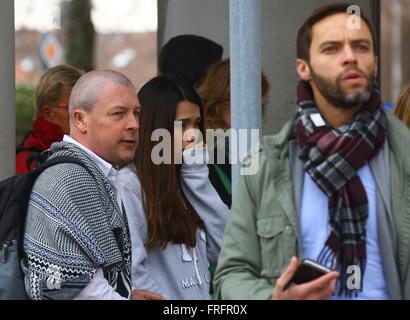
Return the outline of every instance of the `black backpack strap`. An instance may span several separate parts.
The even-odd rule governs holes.
[[[45,163],[48,158],[50,150],[50,149],[45,150],[43,151],[36,149],[34,151],[34,148],[32,152],[31,150],[30,153],[26,160],[26,164],[28,171],[31,171],[31,164],[34,160],[37,164],[38,165],[33,168],[35,168],[44,163]]]
[[[83,162],[76,158],[68,156],[60,156],[50,159],[49,159],[42,164],[41,165],[30,172],[28,174],[32,176],[37,177],[45,170],[48,168],[58,164],[67,163],[73,163],[78,165],[82,167],[88,171],[90,175],[94,177],[94,175],[92,172]]]
[[[25,162],[28,171],[30,171],[32,162],[35,161],[39,164],[41,163],[39,160],[39,159],[41,155],[42,151],[38,149],[33,147],[34,148],[28,148],[21,150],[23,151],[27,150],[29,153],[28,157],[26,159],[26,164]]]
[[[48,149],[43,151],[38,155],[37,159],[36,159],[39,164],[40,165],[44,163],[45,163],[48,158],[50,153],[50,149]]]

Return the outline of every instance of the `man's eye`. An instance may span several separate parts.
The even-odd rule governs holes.
[[[336,52],[337,48],[335,47],[327,47],[322,50],[326,53],[332,53]]]
[[[117,112],[113,113],[113,116],[120,117],[123,115],[123,112]]]
[[[364,45],[358,45],[357,48],[359,51],[366,52],[369,50],[368,46]]]

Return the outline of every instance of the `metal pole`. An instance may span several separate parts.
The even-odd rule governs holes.
[[[0,180],[12,175],[15,173],[15,150],[16,146],[15,139],[15,54],[15,39],[14,16],[14,0],[5,0],[0,2],[0,88]]]
[[[392,18],[392,36],[391,40],[392,48],[391,55],[392,63],[391,86],[392,97],[391,101],[396,101],[400,94],[402,83],[402,49],[401,36],[402,32],[401,9],[401,0],[395,0],[391,2]]]
[[[234,149],[235,143],[231,144],[231,155],[237,154],[237,159],[232,159],[232,185],[234,191],[240,175],[240,162],[251,147],[251,133],[250,129],[261,129],[261,4],[260,0],[230,0],[230,26],[231,88],[231,128],[237,132],[237,148]],[[239,129],[246,129],[247,141],[243,141],[240,137]]]

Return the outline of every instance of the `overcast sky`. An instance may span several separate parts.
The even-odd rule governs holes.
[[[92,17],[95,27],[98,32],[132,32],[155,31],[157,28],[157,0],[93,0],[93,8]],[[59,3],[67,0],[15,0],[15,24],[16,30],[20,29],[24,27],[30,29],[44,31],[56,28],[59,22]]]

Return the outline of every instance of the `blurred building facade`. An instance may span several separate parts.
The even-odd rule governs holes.
[[[141,86],[156,74],[157,70],[157,64],[156,60],[157,52],[157,41],[156,32],[143,32],[139,33],[101,33],[96,35],[95,64],[97,69],[114,69],[127,75],[137,87]],[[40,77],[45,71],[41,64],[37,48],[39,40],[43,34],[37,31],[23,29],[16,31],[15,41],[16,45],[16,52],[15,56],[16,60],[16,85],[35,85]],[[53,32],[62,44],[63,30],[57,30]]]

